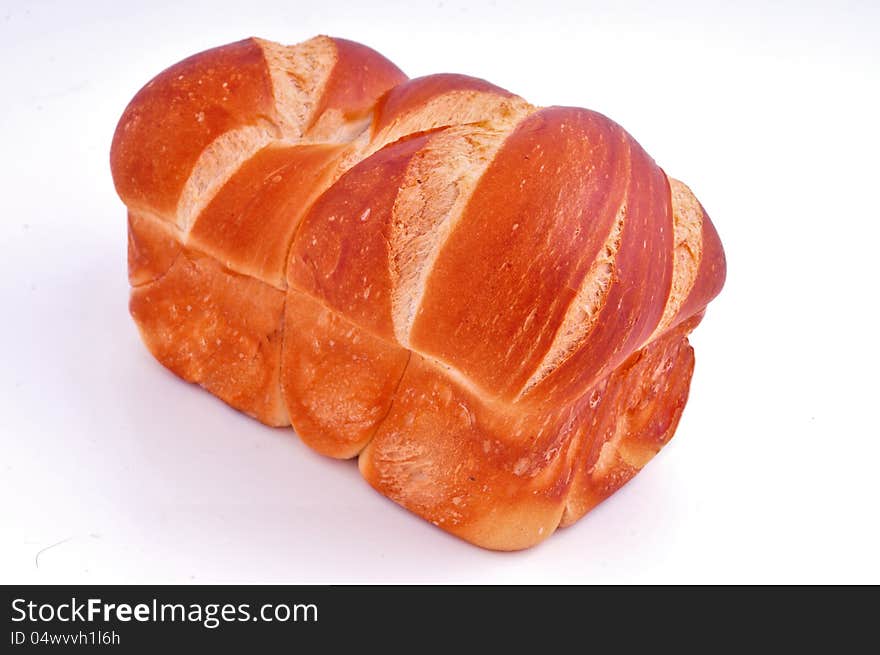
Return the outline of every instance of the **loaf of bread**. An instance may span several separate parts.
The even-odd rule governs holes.
[[[195,55],[162,72],[139,91],[121,116],[112,144],[111,165],[117,191],[128,210],[131,313],[150,352],[171,371],[270,426],[291,426],[312,449],[335,458],[358,458],[361,474],[377,491],[445,530],[482,547],[505,550],[526,548],[578,519],[634,476],[673,435],[687,398],[695,358],[687,338],[724,282],[725,259],[715,228],[687,186],[667,176],[628,133],[606,117],[583,108],[538,107],[483,80],[448,73],[409,80],[395,65],[362,44],[321,36],[291,47],[252,38]]]

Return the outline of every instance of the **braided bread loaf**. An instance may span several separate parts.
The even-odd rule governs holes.
[[[725,280],[725,258],[713,225],[687,187],[665,175],[627,132],[602,115],[579,108],[539,108],[482,80],[456,75],[437,75],[411,80],[381,55],[352,41],[319,37],[290,48],[253,38],[198,54],[163,71],[135,96],[121,118],[112,144],[111,163],[116,189],[128,209],[131,312],[149,349],[164,366],[270,426],[292,425],[309,447],[336,458],[358,457],[361,474],[380,492],[443,529],[483,547],[508,550],[528,547],[574,521],[629,480],[672,436],[685,404],[694,361],[687,337]]]

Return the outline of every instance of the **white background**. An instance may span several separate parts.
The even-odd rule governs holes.
[[[246,582],[275,583],[546,582],[880,582],[877,302],[880,79],[880,11],[876,2],[510,3],[318,2],[4,2],[0,6],[0,377],[0,582]],[[539,104],[583,105],[602,112],[624,125],[671,175],[689,182],[713,218],[729,255],[728,283],[692,339],[698,360],[689,403],[674,441],[638,478],[586,518],[530,551],[505,555],[483,551],[447,535],[382,498],[360,480],[355,465],[313,455],[290,431],[265,428],[168,373],[143,348],[127,312],[125,213],[111,183],[107,153],[116,122],[130,97],[159,70],[195,52],[252,34],[293,44],[320,32],[359,40],[382,51],[412,77],[440,71],[482,76]]]

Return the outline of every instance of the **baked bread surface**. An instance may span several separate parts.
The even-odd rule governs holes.
[[[725,258],[716,230],[688,187],[666,175],[627,132],[606,117],[586,109],[536,106],[483,80],[455,74],[411,79],[371,48],[323,35],[292,47],[252,38],[194,55],[159,74],[136,95],[121,117],[112,143],[111,164],[116,189],[128,209],[131,313],[149,350],[167,368],[270,426],[292,426],[309,447],[335,458],[357,458],[362,475],[376,490],[447,531],[486,548],[510,550],[528,547],[578,519],[634,476],[673,435],[686,401],[695,358],[687,338],[724,282]]]

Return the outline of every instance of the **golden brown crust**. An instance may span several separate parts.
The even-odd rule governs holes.
[[[270,145],[260,151],[241,166],[200,214],[189,234],[189,245],[211,255],[232,269],[282,288],[286,287],[285,272],[288,251],[299,223],[308,208],[329,182],[325,177],[341,146],[327,145],[282,146]]]
[[[358,457],[361,473],[378,491],[451,533],[490,549],[527,548],[573,522],[627,481],[671,438],[686,401],[694,358],[686,338],[724,282],[725,256],[711,221],[685,185],[669,179],[627,132],[605,117],[581,108],[537,108],[488,82],[463,76],[437,75],[408,81],[398,68],[367,47],[339,39],[318,37],[291,48],[252,39],[197,55],[161,74],[134,98],[120,121],[110,157],[118,192],[129,207],[131,310],[149,349],[166,367],[269,425],[291,424],[310,447],[331,457]]]
[[[687,335],[700,319],[696,316],[688,325],[681,325],[632,355],[605,380],[592,390],[582,421],[587,429],[582,435],[578,454],[573,466],[571,485],[560,525],[564,527],[572,524],[628,481],[671,439],[686,403],[694,364],[693,350],[688,343]]]
[[[409,358],[409,351],[384,339],[378,338],[349,321],[310,295],[291,288],[286,297],[285,328],[281,383],[291,421],[300,437],[310,446],[323,454],[339,458],[355,457],[369,441],[389,411],[399,381]]]
[[[170,268],[181,251],[178,233],[173,225],[156,218],[128,211],[128,259],[129,283],[134,287],[150,282],[164,275]]]
[[[576,426],[576,413],[569,406],[547,414],[524,413],[479,395],[445,374],[442,368],[414,352],[405,371],[389,414],[359,458],[360,471],[371,485],[385,495],[447,531],[488,548],[510,550],[530,546],[553,532],[563,512],[565,486],[558,483],[565,473],[567,455]]]
[[[317,201],[304,220],[291,248],[288,284],[319,299],[353,322],[385,338],[394,339],[391,305],[391,277],[387,263],[391,255],[388,231],[394,201],[411,158],[425,144],[429,137],[422,135],[399,141],[381,150],[347,172]]]
[[[332,38],[336,49],[336,62],[329,76],[313,118],[311,129],[314,133],[319,132],[321,123],[327,122],[324,115],[328,112],[338,113],[344,121],[356,121],[366,117],[372,113],[378,99],[384,96],[393,87],[406,81],[407,77],[397,66],[370,48],[358,43],[343,39]]]
[[[232,406],[272,426],[289,425],[289,419],[281,396],[279,381],[284,293],[260,281],[224,270],[211,258],[181,252],[167,272],[156,280],[132,289],[130,311],[148,348],[160,362],[185,380],[197,383]]]
[[[178,200],[197,160],[208,145],[219,136],[234,129],[258,123],[265,117],[273,118],[275,114],[270,82],[262,51],[252,38],[195,55],[165,70],[140,90],[132,100],[121,117],[111,148],[111,159],[117,192],[130,208],[148,210],[160,216],[171,216],[176,212]]]
[[[703,218],[701,231],[702,237],[702,257],[695,281],[687,298],[684,302],[674,322],[684,321],[689,317],[703,311],[710,301],[720,293],[726,278],[726,257],[717,232],[709,217],[702,208]]]
[[[436,74],[402,82],[388,92],[377,105],[373,128],[374,135],[379,133],[407,115],[422,113],[425,107],[446,96],[469,94],[472,100],[474,96],[481,94],[496,98],[497,106],[492,107],[494,111],[480,118],[487,120],[496,117],[496,113],[504,100],[511,100],[515,98],[513,94],[482,79],[453,74]],[[424,125],[427,130],[441,125]],[[453,124],[452,120],[441,121],[442,124]],[[466,118],[460,122],[475,122]],[[479,117],[471,116],[467,118],[475,119]]]
[[[603,117],[583,109],[548,108],[525,118],[505,141],[476,188],[462,216],[433,267],[410,340],[414,348],[453,365],[477,385],[510,401],[516,397],[545,355],[575,293],[610,229],[627,182],[625,172],[626,146],[619,128]],[[586,184],[581,170],[571,166],[571,161],[588,161],[595,172]]]

